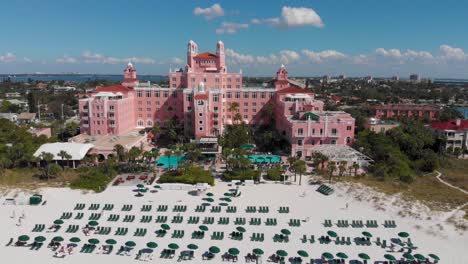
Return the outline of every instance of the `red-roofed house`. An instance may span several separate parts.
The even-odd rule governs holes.
[[[447,139],[446,148],[454,150],[454,149],[459,148],[460,150],[464,149],[468,149],[468,120],[455,119],[447,122],[436,122],[431,124],[430,127],[437,135],[442,136],[446,136]]]

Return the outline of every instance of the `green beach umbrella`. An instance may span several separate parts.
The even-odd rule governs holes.
[[[60,219],[58,219],[53,222],[53,223],[57,225],[60,225],[64,223],[64,221]]]
[[[253,253],[256,255],[263,255],[264,253],[264,251],[263,250],[259,248],[255,248],[254,250],[253,248]]]
[[[77,243],[81,241],[81,239],[77,237],[73,237],[72,238],[71,237],[69,241],[71,241],[69,242]]]
[[[104,242],[107,244],[112,245],[114,245],[118,242],[116,240],[112,239],[108,239]]]
[[[366,260],[369,260],[370,259],[369,255],[368,255],[364,253],[360,253],[358,254],[359,258]]]
[[[289,254],[285,251],[283,250],[280,250],[276,251],[276,254],[282,257],[285,257]]]
[[[90,221],[89,220],[88,225],[92,226],[96,226],[100,224],[96,221]]]
[[[213,254],[216,254],[220,252],[220,249],[217,247],[215,246],[213,246],[209,248],[209,252]]]
[[[440,259],[437,255],[433,254],[429,254],[428,256],[435,260],[438,260],[439,262]]]
[[[201,225],[200,224],[199,229],[203,231],[207,231],[210,229],[205,225]]]
[[[396,259],[393,255],[389,254],[385,254],[384,257],[386,259],[390,261],[395,261]]]
[[[233,201],[229,198],[221,198],[222,200],[227,202],[231,202]]]
[[[415,254],[414,257],[419,260],[422,261],[423,261],[427,258],[421,254]]]
[[[133,241],[127,241],[125,244],[125,246],[130,247],[135,247],[136,245],[137,244]]]
[[[198,249],[198,246],[194,244],[190,244],[186,247],[189,249],[194,250]]]
[[[52,241],[57,242],[63,242],[64,240],[64,238],[60,236],[57,236],[53,238]]]
[[[140,189],[145,187],[144,186],[143,184],[142,184],[137,184],[136,187]]]
[[[340,252],[336,254],[336,256],[342,259],[346,259],[349,257],[344,253]]]
[[[229,254],[234,255],[238,255],[240,253],[239,249],[235,248],[230,248],[228,251]]]
[[[157,243],[153,242],[148,242],[146,245],[147,247],[153,249],[157,247],[159,245]]]
[[[214,202],[214,199],[212,198],[205,198],[204,200],[211,203],[212,202]]]
[[[242,185],[242,182],[237,182],[234,184],[238,186]]]
[[[283,235],[289,235],[292,233],[287,229],[282,229],[281,232]]]
[[[398,235],[400,237],[405,238],[409,237],[409,233],[405,232],[399,232]]]
[[[232,195],[231,193],[224,193],[224,196],[229,197],[233,196]]]
[[[244,227],[240,226],[239,226],[235,229],[239,232],[243,232],[241,233],[246,232],[246,229]]]
[[[213,197],[215,195],[212,193],[207,193],[206,195],[209,197]]]
[[[175,250],[179,248],[179,246],[177,244],[173,243],[172,243],[168,245],[168,248]]]
[[[409,260],[414,260],[414,256],[413,255],[409,253],[405,253],[404,255],[403,253],[403,257]]]
[[[161,229],[165,230],[169,230],[170,228],[171,227],[167,224],[161,224]]]
[[[96,245],[94,244],[99,244],[100,241],[97,239],[93,238],[91,239],[90,239],[87,241],[91,244]]]
[[[331,237],[336,238],[337,237],[337,233],[333,231],[327,231],[327,234]]]
[[[330,252],[326,252],[322,254],[322,257],[326,259],[333,259],[333,254],[329,253]]]
[[[162,188],[158,185],[155,185],[154,188],[156,189],[160,189]]]
[[[26,235],[22,235],[18,237],[18,240],[22,242],[25,242],[29,240],[30,238],[30,237]]]
[[[297,251],[297,254],[302,257],[306,258],[310,256],[309,255],[306,251],[302,250],[298,250],[300,251]]]
[[[363,236],[371,238],[372,236],[372,234],[370,232],[366,231],[362,232],[362,234]]]
[[[47,239],[43,236],[39,236],[35,237],[34,241],[37,242],[41,243],[45,241]]]

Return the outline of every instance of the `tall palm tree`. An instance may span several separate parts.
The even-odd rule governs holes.
[[[356,163],[353,163],[352,167],[354,170],[354,176],[358,175],[357,174],[358,169],[359,171],[360,165],[359,164],[355,162]]]
[[[332,176],[334,172],[335,172],[337,168],[336,166],[336,162],[335,161],[331,161],[328,163],[329,179],[329,183],[331,183]]]
[[[339,164],[338,169],[340,178],[341,177],[342,177],[345,171],[346,171],[347,165],[347,161],[341,161]]]
[[[70,160],[73,157],[64,150],[62,150],[57,154],[60,158],[61,157],[62,168],[64,171],[64,167],[65,167],[63,162],[65,158],[66,160],[67,158],[67,164],[69,159]]]
[[[291,156],[287,158],[287,162],[288,160],[290,170],[294,171],[294,182],[296,182],[297,175],[294,164],[295,164],[295,162],[299,160],[298,158],[294,156]]]
[[[115,151],[120,162],[123,162],[125,159],[125,148],[120,144],[116,144],[113,149],[114,153]]]
[[[45,162],[44,173],[47,180],[49,180],[50,174],[50,164],[54,157],[55,156],[51,153],[47,152],[41,152],[40,156],[41,160]]]
[[[173,150],[169,149],[164,152],[164,156],[167,156],[168,158],[168,167],[169,169],[171,168],[170,159],[172,155],[173,157],[173,152],[174,154]]]
[[[294,166],[295,173],[298,173],[300,177],[299,180],[299,185],[301,185],[302,179],[302,175],[307,172],[306,163],[304,160],[298,160],[294,163],[293,167]]]

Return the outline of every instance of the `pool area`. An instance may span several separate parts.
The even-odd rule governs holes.
[[[251,162],[256,163],[278,163],[281,161],[281,157],[277,155],[249,155],[248,158]]]
[[[183,156],[161,156],[156,162],[156,166],[159,167],[166,169],[169,168],[177,168],[180,160],[185,160],[187,159]]]

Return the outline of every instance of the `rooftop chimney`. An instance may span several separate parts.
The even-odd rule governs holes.
[[[457,126],[460,126],[461,124],[461,119],[459,118],[457,118],[455,122]]]

